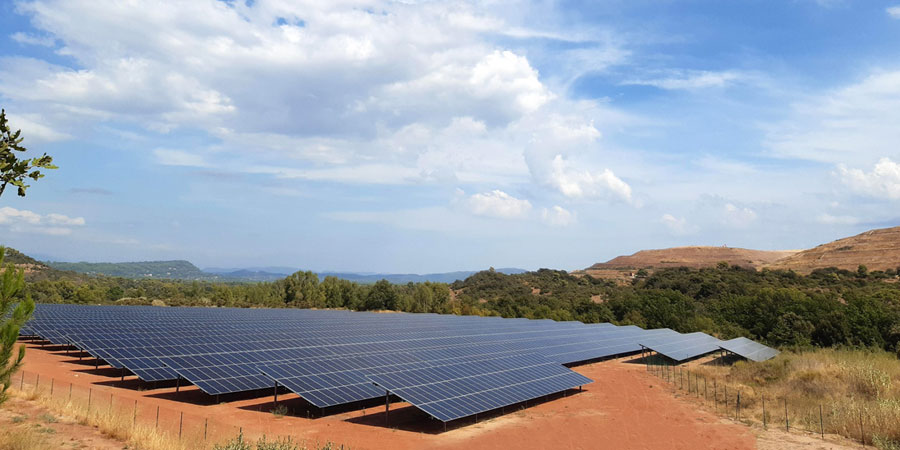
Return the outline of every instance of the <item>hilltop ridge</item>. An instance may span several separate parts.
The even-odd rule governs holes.
[[[870,230],[854,236],[840,239],[806,250],[801,251],[781,259],[767,266],[774,269],[789,269],[801,273],[809,273],[816,269],[832,267],[848,270],[856,270],[859,265],[865,265],[870,271],[896,269],[900,266],[900,226],[896,227]]]

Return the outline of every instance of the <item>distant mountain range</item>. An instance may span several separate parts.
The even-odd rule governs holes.
[[[254,282],[279,280],[299,270],[287,267],[215,268],[200,269],[188,261],[182,260],[156,261],[113,263],[63,262],[43,262],[48,266],[56,269],[92,275],[102,275],[138,279],[149,278],[214,281]],[[320,279],[331,276],[365,284],[374,283],[382,279],[398,284],[428,281],[450,283],[457,280],[463,280],[477,271],[458,271],[445,273],[415,274],[349,273],[341,272],[322,272],[318,273]],[[523,273],[527,270],[514,268],[501,268],[496,271],[508,274]]]

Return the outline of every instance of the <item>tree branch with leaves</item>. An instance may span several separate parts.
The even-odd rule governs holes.
[[[38,180],[44,176],[40,169],[57,169],[52,163],[52,157],[45,153],[41,156],[29,159],[19,158],[17,152],[24,153],[27,149],[21,145],[23,138],[20,130],[13,132],[7,121],[5,110],[0,110],[0,197],[8,185],[16,187],[18,195],[24,197],[27,189],[30,185],[26,184],[29,179]]]

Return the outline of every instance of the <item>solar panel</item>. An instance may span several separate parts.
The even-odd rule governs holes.
[[[435,367],[379,374],[369,376],[372,382],[434,417],[444,422],[500,408],[591,383],[590,379],[554,362],[533,353],[486,360],[471,361]]]
[[[710,335],[701,332],[697,332],[674,336],[659,336],[641,341],[640,345],[656,352],[678,362],[686,360],[718,350],[722,341]]]
[[[744,337],[739,337],[719,343],[721,348],[755,362],[761,362],[773,358],[779,354],[779,351]]]

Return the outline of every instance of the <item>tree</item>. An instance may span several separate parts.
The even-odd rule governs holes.
[[[24,283],[24,269],[17,269],[11,262],[3,269],[3,264],[6,251],[5,247],[0,247],[0,300],[0,317],[4,318],[0,324],[0,405],[7,399],[6,392],[11,383],[11,377],[20,367],[25,354],[25,347],[20,345],[16,351],[16,344],[20,328],[30,317],[34,309],[34,304],[29,294],[23,295]]]
[[[369,291],[365,303],[365,310],[396,310],[397,304],[397,295],[392,286],[391,283],[384,279],[382,279],[375,283]]]
[[[19,197],[25,197],[26,189],[31,185],[25,184],[26,179],[38,180],[45,175],[38,169],[57,169],[52,163],[52,158],[45,153],[40,157],[29,159],[20,159],[15,152],[25,152],[26,148],[20,145],[24,138],[21,137],[21,129],[13,132],[8,125],[5,110],[0,110],[0,197],[8,185],[16,186]]]

